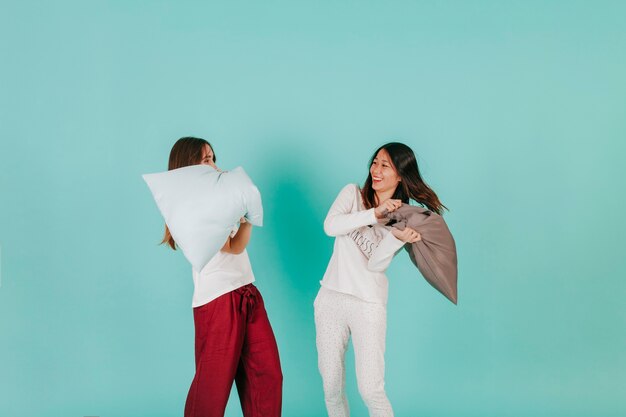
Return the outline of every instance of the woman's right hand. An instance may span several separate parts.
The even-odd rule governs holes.
[[[392,230],[393,235],[398,239],[406,243],[414,243],[421,240],[421,234],[413,229],[409,228],[410,227],[405,227],[405,229],[401,230],[394,228]]]
[[[396,210],[402,205],[402,201],[398,199],[388,199],[383,201],[379,206],[375,208],[375,215],[378,220],[384,218],[387,214]]]

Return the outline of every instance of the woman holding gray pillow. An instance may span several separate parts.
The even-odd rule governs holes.
[[[233,382],[236,382],[244,417],[277,417],[281,415],[282,394],[282,374],[276,341],[259,290],[252,284],[255,280],[246,248],[251,235],[252,225],[242,218],[239,228],[233,231],[222,248],[201,271],[193,270],[194,292],[192,301],[195,330],[195,352],[196,372],[188,394],[184,413],[185,417],[223,417]],[[207,140],[191,137],[183,137],[175,143],[170,153],[168,170],[201,164],[210,166],[217,170],[215,153]],[[166,225],[163,242],[176,251],[176,244]]]
[[[389,417],[394,415],[384,388],[384,362],[388,284],[385,272],[398,250],[408,243],[414,243],[422,238],[418,232],[407,227],[403,231],[383,225],[387,222],[385,215],[412,199],[439,214],[445,207],[435,193],[422,179],[414,153],[407,145],[395,142],[382,145],[372,156],[368,175],[363,188],[353,183],[343,188],[330,208],[324,223],[324,230],[330,236],[335,237],[334,250],[314,303],[319,370],[322,377],[326,405],[329,417],[348,417],[349,411],[345,390],[345,354],[350,336],[354,347],[357,380],[359,391],[372,417]]]

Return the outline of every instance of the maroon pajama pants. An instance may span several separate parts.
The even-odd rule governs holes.
[[[185,417],[223,417],[233,381],[236,383],[244,417],[277,417],[281,416],[282,390],[282,375],[276,341],[266,313],[261,295],[255,285],[249,284],[223,295],[204,305],[193,309],[195,328],[196,373],[190,388],[185,407]]]

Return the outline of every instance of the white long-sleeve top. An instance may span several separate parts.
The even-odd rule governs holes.
[[[349,184],[343,188],[332,205],[325,219],[324,228],[326,234],[335,238],[333,253],[321,284],[325,288],[339,292],[349,294],[366,301],[386,304],[388,295],[388,282],[385,272],[394,256],[404,244],[390,232],[391,228],[378,223],[374,208],[366,210],[363,203],[359,187],[355,184]]]

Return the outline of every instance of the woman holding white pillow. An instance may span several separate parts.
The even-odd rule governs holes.
[[[384,360],[386,329],[386,310],[388,283],[385,272],[398,250],[408,243],[414,243],[422,238],[418,232],[408,227],[401,231],[384,225],[387,221],[385,215],[412,199],[439,214],[445,207],[434,192],[422,179],[413,151],[406,145],[394,142],[386,144],[375,151],[370,162],[369,173],[363,188],[353,183],[343,188],[330,208],[324,223],[324,230],[330,236],[335,237],[334,250],[314,303],[319,370],[322,377],[326,405],[329,417],[349,417],[349,410],[345,390],[345,355],[349,339],[352,338],[359,391],[372,417],[392,417],[393,412],[384,387]]]
[[[236,382],[244,417],[277,417],[281,415],[282,393],[282,374],[276,341],[259,290],[253,285],[254,277],[246,248],[251,236],[252,225],[242,218],[239,228],[233,231],[222,248],[200,272],[193,270],[194,292],[192,305],[194,314],[196,371],[185,405],[185,417],[223,417],[233,381]],[[170,152],[168,170],[201,164],[210,166],[217,170],[215,152],[207,140],[185,136],[177,141]],[[177,245],[166,226],[163,241],[175,250]]]

